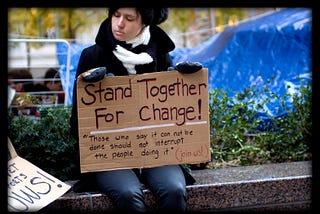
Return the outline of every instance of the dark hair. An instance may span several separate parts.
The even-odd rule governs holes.
[[[31,72],[27,69],[21,68],[22,69],[18,68],[17,69],[13,69],[8,72],[8,79],[27,79],[24,81],[25,80],[15,81],[15,83],[25,83],[32,82],[33,77]]]
[[[49,68],[46,72],[44,78],[47,79],[56,79],[58,80],[54,80],[54,82],[59,82],[60,80],[60,74],[58,70],[54,68]],[[53,80],[47,80],[49,81],[44,81],[47,83],[52,81]]]
[[[54,78],[55,76],[58,72],[55,68],[49,68],[48,70],[47,68],[44,78]]]
[[[157,25],[163,23],[168,17],[169,13],[169,9],[167,8],[142,8],[138,7],[136,8],[139,14],[141,15],[142,21],[145,25],[153,25],[151,24]],[[110,17],[120,8],[118,7],[110,7],[108,10],[108,16]]]

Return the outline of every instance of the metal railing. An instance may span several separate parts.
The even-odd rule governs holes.
[[[29,43],[40,44],[45,45],[52,44],[63,43],[67,45],[67,51],[63,53],[59,53],[60,55],[62,54],[66,56],[65,74],[65,78],[60,79],[63,85],[65,95],[64,102],[64,106],[66,106],[68,102],[69,92],[68,87],[69,89],[70,65],[70,45],[68,41],[63,39],[8,39],[8,52],[9,50],[8,58],[8,62],[9,68],[20,67],[30,69],[34,69],[56,67],[61,67],[58,62],[57,58],[57,51],[50,53],[47,52],[43,53],[31,52],[30,49]],[[16,56],[10,55],[10,51],[12,51],[18,46],[13,44],[21,44],[25,43],[27,48],[22,51],[17,53]],[[55,60],[56,63],[53,65],[49,65],[48,62],[50,57]],[[41,81],[48,80],[50,79],[38,78],[34,78],[33,81]],[[14,64],[14,60],[18,61],[15,66]],[[23,61],[23,63],[20,61],[19,63],[19,59]],[[30,62],[38,62],[33,64]],[[10,44],[11,43],[14,45],[10,46]],[[60,68],[58,72],[61,72]],[[60,91],[56,93],[61,93]],[[37,93],[41,94],[42,92]]]

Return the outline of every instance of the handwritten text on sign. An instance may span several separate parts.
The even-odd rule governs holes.
[[[168,72],[160,72],[131,76],[107,77],[98,82],[90,83],[78,81],[77,86],[80,155],[81,171],[83,172],[108,170],[124,168],[140,168],[174,164],[206,162],[210,160],[208,96],[208,69],[204,69],[192,74],[182,74],[176,71]]]
[[[8,210],[11,212],[34,212],[39,210],[46,206],[62,195],[68,191],[72,187],[52,176],[39,168],[28,161],[18,156],[16,156],[8,161]]]

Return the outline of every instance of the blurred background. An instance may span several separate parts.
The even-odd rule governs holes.
[[[308,8],[170,8],[170,13],[167,21],[160,25],[169,35],[177,46],[170,54],[174,64],[183,61],[200,62],[208,71],[208,83],[212,162],[213,166],[222,165],[242,165],[262,163],[311,160],[312,114],[311,108],[312,58],[312,10]],[[69,176],[72,169],[71,156],[74,142],[69,134],[69,120],[73,94],[72,90],[81,50],[95,43],[95,37],[101,22],[107,17],[107,8],[9,8],[8,13],[8,74],[12,72],[27,74],[18,76],[8,75],[8,87],[14,87],[14,101],[9,107],[9,112],[14,114],[10,119],[9,136],[20,154],[32,162],[41,164],[42,168],[61,178]],[[36,89],[20,92],[18,85],[35,85],[41,88],[45,85],[48,89]],[[30,121],[20,115],[27,115]],[[55,89],[49,90],[53,84]]]
[[[8,18],[9,24],[8,28],[9,38],[55,39],[60,38],[66,39],[70,42],[85,44],[91,44],[93,43],[100,24],[103,19],[107,17],[107,8],[14,8],[8,9]],[[168,20],[161,25],[161,26],[173,39],[177,47],[194,47],[205,41],[215,34],[246,20],[253,19],[261,15],[279,10],[276,8],[170,8],[170,12]]]
[[[311,30],[312,16],[311,9],[305,8],[170,8],[169,19],[159,26],[166,31],[176,44],[176,49],[171,52],[174,64],[183,61],[198,61],[209,69],[209,91],[215,88],[220,88],[225,90],[240,91],[246,87],[267,82],[272,78],[276,80],[271,87],[275,92],[282,95],[286,92],[286,88],[290,85],[292,94],[297,91],[301,83],[300,77],[311,82]],[[64,105],[71,105],[73,82],[79,57],[83,48],[93,44],[100,24],[107,16],[107,8],[10,8],[8,12],[9,54],[8,63],[9,69],[28,69],[32,75],[32,81],[36,84],[46,81],[45,72],[51,68],[58,69],[63,89],[60,93],[64,93]],[[273,106],[267,110],[272,114],[279,114],[278,106]]]

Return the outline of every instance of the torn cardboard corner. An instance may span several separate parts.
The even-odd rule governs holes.
[[[87,83],[80,80],[77,84],[77,91],[79,135],[79,141],[81,172],[99,171],[130,168],[142,168],[176,164],[207,162],[211,160],[210,149],[210,143],[208,95],[208,69],[203,69],[195,73],[189,74],[182,74],[176,71],[168,72],[159,72],[130,76],[107,77],[100,81],[93,83]]]
[[[35,212],[45,207],[68,191],[71,187],[58,179],[47,173],[28,161],[20,157],[16,152],[9,138],[8,139],[8,148],[9,152],[8,169],[8,211],[13,212]]]

